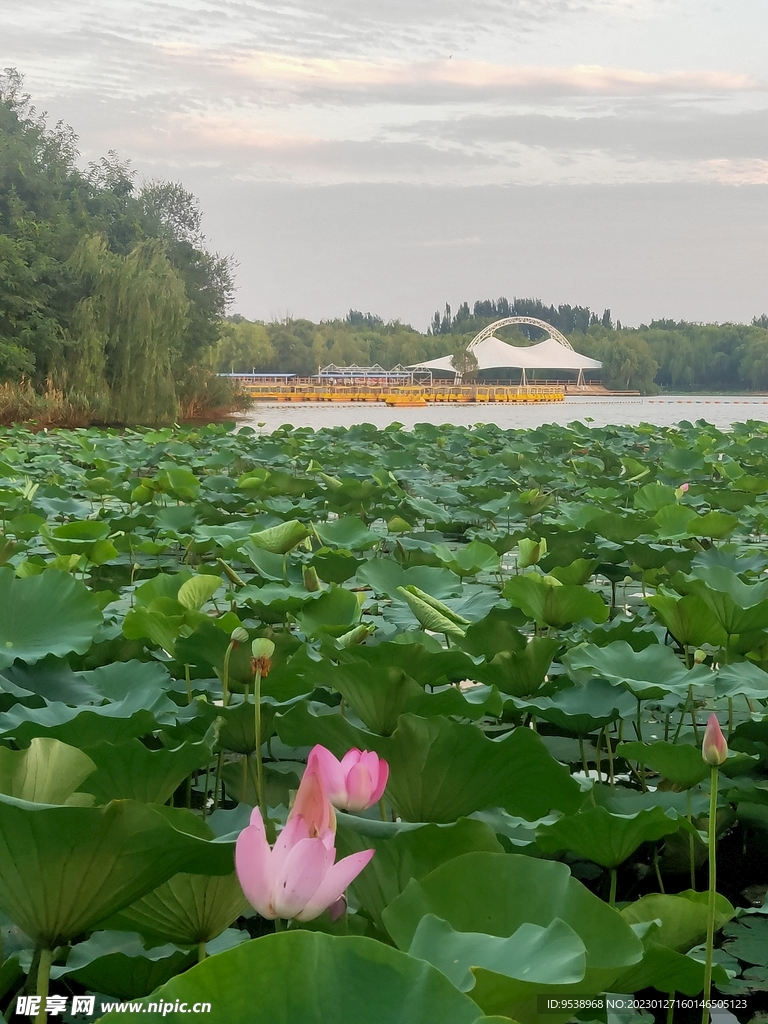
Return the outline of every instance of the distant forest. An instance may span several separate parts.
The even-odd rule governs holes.
[[[391,366],[401,363],[406,365],[448,354],[461,354],[474,336],[487,325],[503,317],[519,315],[538,317],[567,335],[575,350],[604,362],[603,380],[607,387],[653,393],[661,388],[673,391],[715,391],[768,390],[768,316],[755,317],[751,324],[700,324],[664,319],[654,320],[637,328],[626,328],[612,318],[610,308],[598,313],[587,306],[547,305],[538,299],[502,298],[461,304],[453,314],[450,306],[435,314],[426,334],[398,321],[385,322],[377,315],[350,310],[345,318],[317,323],[297,318],[271,323],[254,322],[237,315],[224,320],[218,350],[218,367],[221,372],[290,372],[308,376],[329,363]],[[525,345],[542,339],[543,331],[523,325],[504,329],[499,336],[510,342]]]
[[[78,165],[77,138],[63,122],[52,125],[34,107],[16,70],[0,73],[0,420],[6,422],[26,413],[85,422],[146,423],[171,421],[181,413],[231,402],[232,390],[212,369],[221,325],[233,292],[232,260],[209,251],[202,230],[198,201],[178,183],[155,181],[139,183],[129,164],[112,153],[82,170]]]

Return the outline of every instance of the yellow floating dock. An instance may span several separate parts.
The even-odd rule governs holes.
[[[414,385],[392,386],[360,385],[335,385],[304,383],[287,384],[257,383],[242,377],[239,382],[244,391],[257,401],[270,402],[335,402],[339,403],[370,402],[383,403],[391,407],[423,406],[434,403],[512,403],[561,402],[565,399],[564,389],[556,386],[537,385],[519,386],[491,385]]]

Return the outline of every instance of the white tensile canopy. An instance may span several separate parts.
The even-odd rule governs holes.
[[[477,360],[478,370],[501,369],[519,369],[524,382],[526,370],[567,370],[577,372],[580,381],[585,370],[598,370],[602,368],[602,363],[572,350],[550,337],[537,344],[527,347],[513,346],[494,336],[490,336],[474,345],[471,350]],[[408,367],[417,370],[431,370],[438,373],[458,373],[453,364],[453,356],[446,356]]]

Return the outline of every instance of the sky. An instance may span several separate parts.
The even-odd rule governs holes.
[[[3,0],[0,65],[19,69],[38,108],[74,126],[84,164],[112,150],[132,161],[138,180],[179,179],[200,198],[209,244],[237,260],[235,311],[256,319],[333,318],[353,307],[425,328],[437,308],[501,295],[610,308],[627,325],[662,317],[700,321],[747,321],[768,310],[768,80],[764,57],[768,8],[762,0],[240,0]]]

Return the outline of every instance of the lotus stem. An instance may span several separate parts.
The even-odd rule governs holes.
[[[222,702],[224,707],[227,707],[229,702],[229,668],[231,655],[235,645],[235,641],[230,641],[225,654],[224,659],[222,677]]]
[[[708,849],[709,880],[706,949],[703,997],[702,1024],[708,1024],[710,1012],[708,1005],[711,993],[717,887],[716,854],[717,801],[718,795],[719,773],[717,765],[711,767],[710,786],[710,802],[708,828]]]
[[[217,758],[217,762],[214,785],[213,811],[217,810],[219,802],[220,784],[220,778],[223,761],[223,751],[220,751]]]
[[[690,878],[691,888],[695,891],[696,885],[695,870],[695,847],[693,834],[690,831],[688,836],[689,844],[689,856]],[[691,795],[690,789],[686,790],[687,804],[687,809],[686,813],[689,824],[692,824]]]
[[[675,1004],[675,992],[668,993],[667,1015],[666,1018],[666,1024],[673,1024]]]
[[[198,944],[198,963],[202,962],[206,958],[207,954],[206,949],[206,944],[204,940],[201,940]]]
[[[53,949],[41,948],[37,971],[36,986],[36,995],[41,998],[41,1002],[40,1009],[36,1017],[36,1024],[46,1024],[47,1018],[45,1007],[49,989],[50,973],[53,957]]]
[[[654,848],[653,863],[660,893],[665,895],[665,889],[660,869],[658,844],[656,844]]]
[[[185,673],[185,681],[188,700],[188,705],[191,705],[192,701],[192,695],[190,673],[190,667],[189,663],[184,665]]]
[[[607,725],[604,730],[609,769],[609,784],[611,788],[615,788],[614,762],[613,759],[613,753],[609,731],[609,727]]]
[[[274,920],[275,932],[282,932],[287,930],[287,922],[281,918],[277,918]]]
[[[257,669],[254,674],[254,699],[255,703],[254,714],[255,749],[257,769],[257,795],[259,807],[266,826],[267,810],[264,787],[264,780],[262,754],[262,737],[260,708],[261,698],[261,671]]]
[[[610,869],[610,882],[609,903],[611,907],[615,907],[616,902],[617,884],[617,868],[614,867]]]

